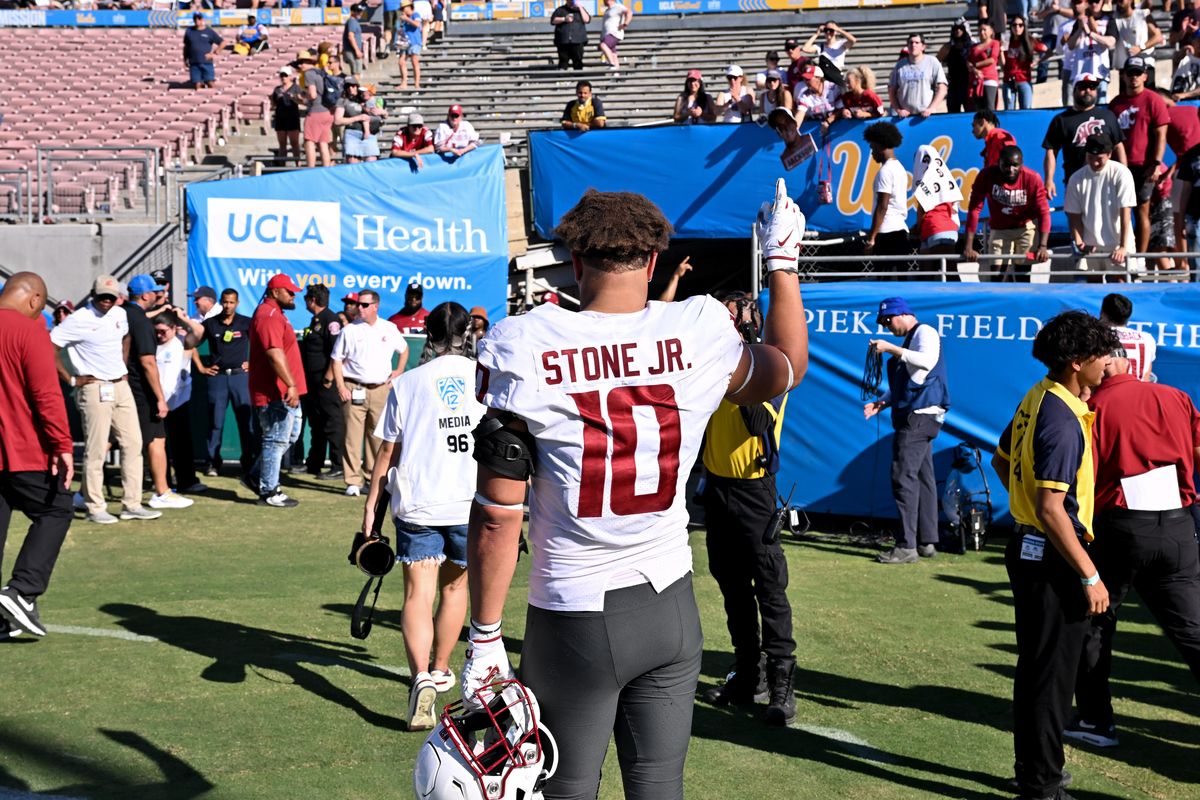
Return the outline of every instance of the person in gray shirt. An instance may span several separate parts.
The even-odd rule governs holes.
[[[894,114],[902,118],[912,115],[929,116],[937,105],[944,100],[948,89],[948,82],[941,64],[935,57],[925,54],[925,43],[921,34],[913,34],[908,36],[907,45],[908,54],[897,62],[892,71],[888,87],[889,103]]]

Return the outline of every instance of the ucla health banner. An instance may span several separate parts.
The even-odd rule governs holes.
[[[448,300],[485,307],[493,320],[505,315],[508,249],[502,149],[496,146],[479,148],[452,164],[428,155],[423,169],[413,172],[407,160],[396,159],[232,180],[196,183],[187,187],[189,291],[201,285],[239,290],[241,313],[251,314],[272,275],[284,271],[302,288],[313,282],[328,285],[335,309],[344,294],[372,288],[381,294],[381,314],[388,316],[401,308],[406,287],[414,283],[424,287],[426,309]],[[289,317],[298,329],[310,320],[301,299]]]
[[[989,463],[999,437],[1025,392],[1047,372],[1031,355],[1032,342],[1045,320],[1066,309],[1079,308],[1098,314],[1103,296],[1114,289],[1131,298],[1135,310],[1130,325],[1154,335],[1159,347],[1153,370],[1160,382],[1183,389],[1200,402],[1200,287],[1185,284],[1132,286],[1046,285],[1037,287],[1014,285],[862,282],[803,285],[810,340],[810,363],[806,377],[789,399],[781,443],[782,459],[778,487],[785,498],[795,482],[794,503],[811,511],[866,517],[897,518],[890,488],[892,433],[889,411],[864,421],[860,391],[868,339],[891,337],[874,323],[880,299],[903,293],[920,321],[939,329],[953,403],[933,450],[940,493],[951,463],[953,446],[962,440],[978,445]],[[994,509],[1007,513],[1007,496],[990,466],[985,466]]]
[[[790,193],[807,217],[810,230],[841,232],[869,229],[874,200],[873,183],[879,167],[871,158],[861,132],[876,120],[843,120],[830,127],[828,155],[832,169],[833,204],[822,204],[815,190],[820,153],[787,172],[779,161],[785,145],[771,129],[755,124],[674,125],[650,128],[609,128],[585,132],[533,131],[530,136],[534,223],[544,238],[589,187],[602,191],[630,191],[644,194],[659,205],[682,238],[747,238],[760,203],[773,197],[776,178],[785,176]],[[971,135],[972,114],[937,114],[925,119],[891,118],[905,138],[895,155],[910,174],[917,148],[927,143],[943,154],[966,199],[982,164],[982,143]],[[999,112],[1000,126],[1012,133],[1024,152],[1026,165],[1040,174],[1043,154],[1041,142],[1057,109]],[[1065,191],[1061,157],[1059,162],[1057,206],[1061,207]],[[1054,213],[1053,229],[1066,231],[1065,214]],[[819,125],[812,122],[801,129],[821,141]],[[909,225],[915,225],[915,201],[910,202]]]

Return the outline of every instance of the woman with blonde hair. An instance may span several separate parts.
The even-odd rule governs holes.
[[[846,89],[841,96],[843,108],[839,112],[844,119],[867,119],[880,117],[883,113],[883,101],[874,91],[876,80],[873,70],[864,66],[857,66],[845,73]]]

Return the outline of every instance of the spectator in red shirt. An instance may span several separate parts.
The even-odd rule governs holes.
[[[423,288],[418,284],[413,284],[407,287],[405,294],[405,305],[400,311],[388,318],[403,334],[415,334],[424,332],[425,320],[429,313],[423,306]]]
[[[1200,582],[1192,510],[1196,500],[1193,477],[1200,446],[1200,415],[1188,394],[1163,384],[1141,381],[1128,372],[1129,360],[1115,357],[1087,403],[1095,415],[1092,433],[1095,466],[1095,538],[1089,552],[1109,592],[1110,603],[1107,612],[1093,616],[1085,637],[1076,687],[1077,717],[1063,729],[1065,738],[1098,746],[1118,745],[1109,685],[1112,647],[1118,611],[1130,588],[1136,588],[1141,602],[1151,610],[1185,660],[1195,678],[1200,680]],[[1178,507],[1162,510],[1164,504],[1148,503],[1130,494],[1127,488],[1132,481],[1155,483],[1167,496],[1175,496]]]
[[[788,89],[794,92],[796,87],[804,85],[805,80],[802,76],[810,61],[803,53],[803,43],[797,38],[789,38],[785,41],[784,49],[789,59],[789,63],[784,74],[784,82]]]
[[[1177,104],[1165,90],[1155,89],[1167,104],[1170,120],[1167,130],[1167,143],[1176,158],[1168,173],[1171,183],[1170,194],[1176,245],[1181,250],[1188,250],[1185,228],[1186,204],[1182,196],[1185,182],[1177,179],[1180,164],[1193,163],[1200,157],[1200,109],[1193,105]],[[1186,272],[1189,267],[1185,258],[1179,258],[1175,267]]]
[[[971,48],[968,63],[977,110],[985,110],[994,111],[997,107],[997,100],[999,92],[999,67],[1003,60],[1001,47],[991,23],[984,21],[979,24],[979,41]]]
[[[1035,42],[1028,32],[1026,18],[1022,16],[1014,16],[1009,21],[1010,34],[1008,47],[1003,57],[1004,79],[1003,91],[1004,103],[1006,110],[1033,108],[1033,94],[1031,78],[1034,64],[1048,48],[1043,42]]]
[[[1146,65],[1142,57],[1134,56],[1126,60],[1122,73],[1125,77],[1124,90],[1109,105],[1124,135],[1127,164],[1133,176],[1137,203],[1135,210],[1136,232],[1136,249],[1140,252],[1148,252],[1151,235],[1151,201],[1158,183],[1167,170],[1163,164],[1170,116],[1166,103],[1157,93],[1146,89]]]
[[[969,200],[964,259],[972,261],[980,256],[973,246],[980,215],[985,199],[988,205],[990,229],[987,247],[988,254],[1011,256],[998,262],[1002,280],[1013,280],[1018,263],[1023,274],[1027,274],[1029,263],[1024,254],[1031,252],[1036,238],[1037,246],[1033,261],[1042,262],[1048,259],[1048,240],[1051,228],[1050,210],[1043,180],[1037,173],[1023,165],[1023,152],[1014,145],[1003,148],[998,165],[986,168],[976,177]]]
[[[983,158],[983,168],[985,169],[998,163],[1001,151],[1007,146],[1016,145],[1015,139],[1011,133],[999,127],[998,117],[994,111],[989,109],[981,109],[975,113],[972,125],[973,136],[984,141],[984,149],[981,154]]]
[[[7,585],[0,589],[0,641],[27,632],[39,637],[47,634],[37,612],[37,598],[44,593],[73,517],[71,482],[73,475],[73,445],[67,421],[66,408],[55,366],[55,353],[41,317],[46,301],[46,287],[41,277],[29,272],[19,272],[8,280],[0,297],[0,380],[0,553],[1,557],[14,508],[32,521]]]
[[[858,66],[845,73],[846,89],[841,96],[842,108],[839,113],[843,119],[869,119],[883,116],[883,101],[875,91],[876,79],[873,71],[869,67]]]
[[[269,280],[265,297],[254,313],[250,328],[249,386],[255,422],[261,435],[261,450],[245,484],[259,495],[258,505],[274,507],[295,507],[299,502],[284,493],[279,487],[279,473],[284,453],[298,440],[301,430],[300,398],[307,390],[301,356],[295,332],[283,311],[295,308],[295,296],[301,289],[285,274],[277,274]]]
[[[419,171],[423,166],[423,161],[419,156],[434,153],[434,139],[433,134],[424,124],[423,116],[417,112],[409,115],[405,126],[398,130],[393,139],[391,149],[392,158],[405,158],[409,159],[414,169]]]

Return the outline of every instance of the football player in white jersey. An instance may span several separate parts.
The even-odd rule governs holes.
[[[1105,296],[1102,302],[1100,318],[1114,328],[1129,361],[1129,374],[1135,375],[1140,381],[1153,381],[1152,365],[1156,355],[1157,342],[1152,334],[1127,326],[1133,310],[1133,305],[1129,298],[1121,294],[1113,293]]]
[[[588,192],[562,219],[556,233],[571,251],[582,305],[578,313],[548,303],[495,324],[480,344],[476,391],[489,412],[474,434],[479,477],[469,528],[468,563],[472,618],[462,689],[465,703],[478,705],[492,681],[513,675],[503,642],[501,617],[515,567],[528,479],[532,560],[521,678],[536,693],[559,748],[558,770],[544,788],[547,800],[596,797],[608,739],[615,735],[627,800],[669,800],[683,797],[683,774],[702,650],[700,622],[691,584],[692,562],[686,527],[685,486],[710,416],[724,396],[738,403],[760,403],[793,388],[807,369],[807,330],[795,264],[805,221],[779,180],[775,203],[760,211],[760,235],[768,265],[771,300],[763,345],[744,345],[723,305],[707,295],[675,303],[647,302],[647,287],[672,229],[658,208],[640,194]]]
[[[380,487],[387,481],[396,531],[396,559],[402,564],[405,589],[401,628],[412,678],[407,719],[409,730],[430,730],[436,723],[436,694],[448,691],[457,683],[448,663],[466,617],[466,527],[476,480],[470,433],[486,411],[473,394],[475,362],[463,354],[469,349],[471,318],[463,306],[449,301],[434,308],[425,320],[428,362],[393,379],[382,416],[373,434],[383,442],[372,473],[364,514],[364,531],[370,531]],[[433,612],[434,599],[440,596],[436,617]]]

